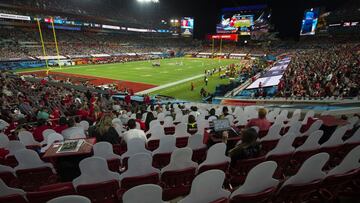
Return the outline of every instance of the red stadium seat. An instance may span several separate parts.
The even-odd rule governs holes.
[[[176,147],[180,148],[185,147],[187,146],[188,140],[190,138],[186,137],[179,137],[177,138],[176,139]]]
[[[118,159],[114,158],[116,159],[111,159],[107,160],[108,167],[110,171],[117,172],[118,172],[121,166],[121,162],[120,159]]]
[[[14,155],[9,155],[11,156],[6,157],[4,161],[3,165],[5,165],[9,166],[13,168],[17,166],[18,165],[18,161],[16,159]]]
[[[71,183],[67,183],[63,184],[59,184],[51,185],[53,186],[47,188],[46,186],[40,188],[40,191],[33,192],[29,192],[26,194],[27,200],[28,198],[29,203],[45,203],[50,200],[57,197],[68,195],[74,195],[77,193],[76,192]]]
[[[204,161],[206,157],[207,148],[205,146],[204,148],[200,148],[200,149],[193,150],[192,160],[195,162],[200,163]]]
[[[311,202],[317,200],[319,200],[318,191],[318,190],[321,185],[321,180],[316,180],[310,183],[291,185],[287,185],[282,187],[278,192],[278,193],[275,198],[274,202],[290,202],[294,203],[307,202]]]
[[[144,184],[158,184],[159,182],[159,174],[157,173],[153,173],[147,175],[132,177],[127,177],[121,180],[121,190],[123,190],[125,191],[133,187]]]
[[[263,154],[263,155],[275,148],[275,147],[277,144],[279,140],[270,140],[268,141],[261,141],[261,154]]]
[[[175,130],[175,127],[164,127],[164,131],[166,135],[174,134]]]
[[[119,187],[119,182],[116,180],[113,180],[109,181],[98,183],[82,185],[78,185],[76,189],[78,194],[84,196],[88,198],[93,202],[108,203],[113,203],[118,202],[117,191],[118,193]]]
[[[159,144],[160,140],[152,140],[148,141],[146,148],[151,151],[153,151],[159,147]]]
[[[237,186],[243,183],[244,183],[246,177],[249,171],[254,167],[260,163],[265,161],[265,156],[262,156],[260,157],[248,159],[240,160],[237,161],[234,167],[230,167],[230,176],[231,174],[230,182],[232,185],[236,185]]]
[[[291,158],[289,167],[286,168],[286,175],[292,175],[296,174],[299,169],[305,160],[306,160],[310,157],[320,152],[316,148],[315,150],[303,151],[295,151]]]
[[[269,202],[273,196],[277,189],[276,187],[272,187],[261,192],[252,194],[240,194],[235,196],[230,199],[230,203],[262,203]]]
[[[285,175],[285,173],[289,167],[290,160],[293,154],[294,153],[286,153],[288,154],[272,155],[269,156],[265,159],[268,161],[275,161],[278,165],[278,166],[275,172],[274,177],[278,179],[282,179]]]
[[[0,197],[0,203],[28,203],[28,201],[22,196],[18,194],[13,194],[15,195],[11,195]]]
[[[42,168],[29,169],[25,169],[17,170],[16,172],[17,178],[18,176],[19,183],[24,190],[27,191],[34,191],[36,190],[41,186],[56,183],[58,179],[57,175],[53,173],[52,169],[48,167],[40,167]]]
[[[228,171],[229,166],[229,162],[222,162],[224,163],[212,164],[204,165],[199,168],[198,173],[199,174],[205,171],[206,171],[214,169],[218,169],[224,172],[225,173],[229,172]]]
[[[153,161],[152,163],[153,167],[161,169],[162,168],[166,166],[170,163],[171,153],[161,153],[153,155]]]
[[[18,183],[17,178],[12,172],[0,172],[0,179],[2,179],[6,185],[8,185],[10,187],[16,187],[14,188],[18,187]]]
[[[189,168],[181,170],[169,171],[165,171],[161,176],[161,185],[163,189],[163,199],[166,201],[173,199],[177,197],[187,195],[190,191],[192,182],[195,177],[196,171],[196,167],[191,167],[193,168]]]
[[[114,144],[113,146],[113,150],[115,154],[121,155],[127,151],[127,146],[125,145],[118,144]]]

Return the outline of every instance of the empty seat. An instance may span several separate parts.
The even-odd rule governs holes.
[[[159,176],[160,170],[153,167],[152,164],[152,156],[146,153],[138,153],[134,155],[129,157],[128,162],[128,169],[121,174],[120,176],[121,184],[121,188],[125,190],[129,189],[135,186],[143,184],[157,184],[159,181]]]
[[[45,129],[42,133],[44,140],[39,144],[43,145],[47,144],[47,140],[49,135],[53,133],[56,133],[56,131],[52,129]]]
[[[111,144],[107,142],[98,142],[100,143],[96,143],[93,147],[93,150],[94,156],[100,157],[105,159],[107,161],[109,169],[112,171],[116,172],[119,171],[121,164],[121,157],[113,152],[113,148]]]
[[[18,135],[19,140],[24,146],[32,148],[40,147],[40,143],[35,140],[32,133],[28,131],[20,131]]]
[[[188,137],[192,136],[187,132],[187,124],[183,123],[181,123],[177,125],[176,124],[174,136],[177,137]]]
[[[0,178],[0,202],[3,203],[27,203],[27,202],[24,197],[25,197],[26,192],[20,189],[8,187]]]
[[[26,193],[26,197],[29,202],[30,203],[45,203],[52,199],[62,196],[67,195],[73,195],[76,193],[72,185],[70,184],[72,183],[68,184],[64,183],[66,184],[58,184],[42,187],[38,190],[40,191],[30,192]]]
[[[175,150],[171,155],[171,159],[170,163],[161,170],[161,179],[162,185],[164,192],[163,193],[164,200],[170,200],[176,197],[186,195],[188,194],[190,190],[191,184],[195,176],[198,164],[192,161],[192,150],[189,148],[181,148]]]
[[[161,138],[162,137],[166,136],[164,130],[163,125],[162,127],[159,123],[159,125],[156,125],[152,127],[150,127],[150,129],[147,133],[146,131],[146,135],[151,134],[151,135],[148,139],[148,141],[155,140],[157,140]]]
[[[226,145],[223,143],[218,143],[209,148],[207,154],[205,161],[200,164],[199,166],[199,170],[198,172],[200,173],[207,170],[214,169],[219,169],[225,172],[228,170],[229,164],[231,160],[230,157],[226,156]]]
[[[144,140],[140,138],[132,138],[126,143],[127,145],[127,151],[121,155],[122,164],[126,169],[127,165],[127,162],[129,157],[134,155],[138,153],[146,153],[151,154],[151,151],[147,150],[146,148],[146,144]]]
[[[4,165],[0,165],[0,179],[2,179],[5,183],[6,185],[11,186],[15,186],[17,185],[17,181],[16,174],[14,169],[8,166]]]
[[[81,175],[73,180],[72,182],[78,193],[79,194],[87,197],[94,202],[104,202],[102,201],[111,202],[117,202],[117,192],[119,188],[119,184],[120,176],[118,173],[110,171],[107,164],[106,160],[100,157],[90,157],[82,160],[79,164]]]
[[[172,152],[176,149],[177,149],[176,144],[176,140],[175,136],[171,135],[166,135],[168,136],[162,137],[160,139],[159,147],[152,152],[153,160],[153,166],[157,168],[161,168],[167,165],[170,161],[170,157]]]
[[[299,170],[296,174],[285,181],[279,190],[278,194],[276,197],[276,202],[287,202],[295,200],[310,201],[312,197],[310,195],[317,191],[319,186],[320,186],[321,182],[325,177],[326,173],[322,170],[324,166],[329,159],[329,155],[326,153],[320,153],[315,155],[314,155],[305,161],[302,165]]]
[[[167,203],[162,200],[162,189],[160,186],[152,184],[143,184],[145,185],[136,186],[124,193],[123,198],[123,203]]]
[[[231,179],[230,180],[231,184],[236,186],[242,184],[245,180],[246,176],[248,175],[249,171],[257,165],[265,161],[266,160],[265,156],[261,156],[261,157],[246,159],[241,160],[237,160],[233,167],[230,168]]]
[[[224,181],[225,177],[225,173],[223,171],[219,170],[210,170],[202,173],[195,177],[194,181],[192,183],[190,194],[183,199],[178,202],[181,203],[204,203],[213,202],[223,198],[227,200],[230,194],[230,192],[222,188]]]
[[[276,162],[272,161],[268,161],[259,164],[250,170],[243,185],[242,185],[231,194],[230,199],[230,203],[253,202],[266,202],[270,200],[275,192],[279,183],[279,181],[273,178],[274,173],[277,167]]]
[[[8,136],[3,133],[0,133],[0,148],[7,148],[8,146],[9,140]]]

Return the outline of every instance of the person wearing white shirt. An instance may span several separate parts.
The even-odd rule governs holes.
[[[130,119],[128,122],[128,126],[129,130],[124,133],[123,139],[125,143],[128,143],[129,140],[135,138],[140,138],[144,140],[146,143],[147,139],[147,138],[144,131],[142,130],[136,129],[136,121],[134,119]]]

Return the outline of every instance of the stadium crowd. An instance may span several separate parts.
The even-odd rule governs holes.
[[[282,79],[278,87],[279,93],[278,91],[279,96],[314,97],[355,97],[359,95],[360,85],[358,81],[360,77],[360,68],[359,45],[355,44],[343,44],[327,48],[325,49],[311,49],[300,51],[294,54],[291,60],[291,62]]]

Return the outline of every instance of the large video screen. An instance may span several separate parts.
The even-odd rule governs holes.
[[[251,26],[252,28],[254,22],[253,19],[254,19],[253,15],[245,15],[237,14],[230,16],[226,16],[225,14],[223,15],[222,16],[221,23],[217,25],[217,32],[220,33],[236,33],[245,32],[249,34],[250,36]]]
[[[264,38],[265,35],[267,35],[269,28],[271,14],[271,10],[265,5],[252,5],[250,6],[245,6],[234,8],[226,8],[222,9],[221,18],[217,26],[217,33],[228,33],[243,35],[251,35],[251,39],[255,38],[260,40]]]
[[[305,10],[301,28],[300,35],[315,35],[315,31],[318,23],[319,11],[319,9],[317,8],[313,8]]]
[[[188,17],[183,17],[181,20],[181,34],[184,36],[191,36],[193,35],[194,25],[194,18]]]

